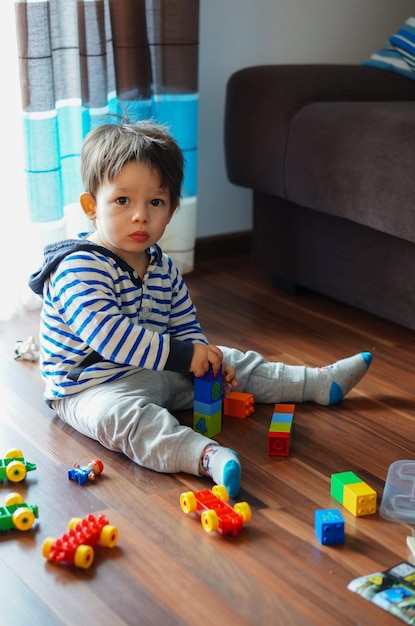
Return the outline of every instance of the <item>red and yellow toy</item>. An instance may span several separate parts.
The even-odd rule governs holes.
[[[63,534],[61,538],[57,539],[49,537],[44,541],[42,548],[42,555],[50,561],[63,562],[69,563],[81,568],[86,569],[92,565],[94,558],[94,551],[93,546],[99,543],[103,546],[111,548],[115,546],[118,540],[118,529],[114,526],[110,525],[106,517],[102,514],[97,517],[90,513],[85,519],[75,518],[71,519],[68,525],[68,532]]]
[[[250,522],[251,518],[251,510],[249,506],[246,502],[242,502],[235,504],[233,508],[228,504],[228,493],[226,487],[222,485],[215,485],[211,490],[207,489],[196,492],[185,492],[180,495],[180,504],[183,512],[187,514],[195,512],[201,516],[201,523],[206,532],[218,531],[221,535],[231,533],[237,536],[243,525]]]

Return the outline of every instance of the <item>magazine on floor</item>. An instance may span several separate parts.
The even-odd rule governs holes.
[[[415,625],[415,567],[407,562],[402,562],[383,572],[377,572],[354,579],[348,585],[348,589],[359,594],[366,599],[404,621],[405,623]]]

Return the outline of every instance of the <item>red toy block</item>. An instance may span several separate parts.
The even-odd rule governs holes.
[[[291,434],[292,428],[293,416],[295,408],[295,404],[276,404],[274,410],[268,434],[268,454],[276,456],[288,456],[290,447]]]
[[[274,433],[268,432],[268,455],[275,456],[288,456],[289,452],[290,444],[290,436],[286,433]]]
[[[235,391],[231,391],[228,397],[223,398],[223,411],[224,415],[235,417],[245,418],[252,414],[255,409],[254,407],[255,399],[252,394]]]

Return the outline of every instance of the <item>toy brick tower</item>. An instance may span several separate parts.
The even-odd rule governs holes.
[[[268,438],[268,454],[278,456],[288,456],[290,447],[294,411],[295,409],[295,404],[275,404],[274,411],[269,429]]]
[[[213,437],[221,432],[222,412],[222,367],[215,376],[210,366],[208,373],[201,377],[195,377],[194,382],[194,407],[193,426],[194,430],[208,437]]]

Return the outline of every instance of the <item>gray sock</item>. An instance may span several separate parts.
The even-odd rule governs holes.
[[[363,352],[336,362],[327,366],[316,368],[297,366],[285,366],[281,381],[283,389],[281,402],[298,402],[311,401],[321,405],[332,405],[341,401],[344,397],[365,375],[372,361],[372,355],[368,352]]]

